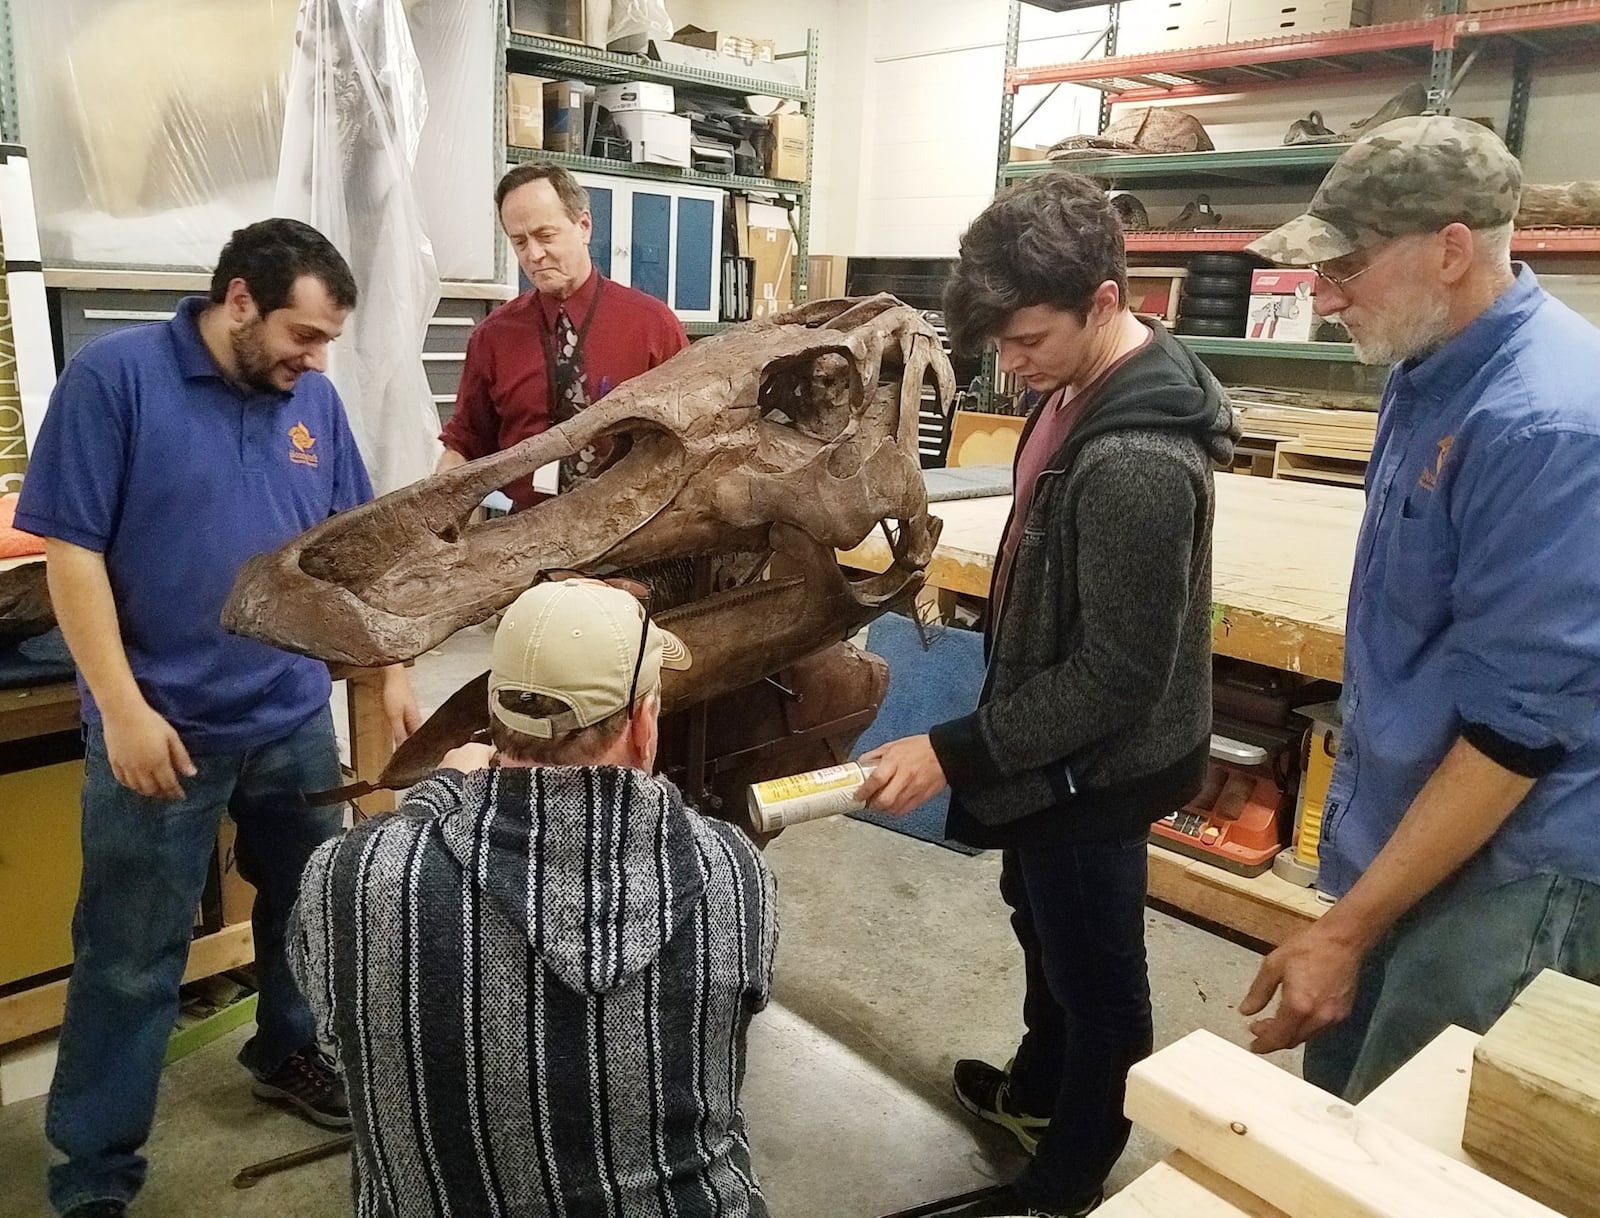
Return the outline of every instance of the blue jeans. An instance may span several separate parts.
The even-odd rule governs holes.
[[[1005,851],[1000,883],[1025,960],[1024,1034],[1011,1069],[1013,1104],[1028,1114],[1051,1115],[1051,1123],[1015,1187],[1028,1203],[1048,1210],[1077,1208],[1098,1196],[1132,1129],[1123,1112],[1128,1069],[1152,1051],[1153,1021],[1144,936],[1148,862],[1146,835],[1105,841]]]
[[[82,798],[83,873],[72,927],[75,957],[46,1117],[46,1136],[67,1160],[50,1168],[50,1198],[58,1212],[100,1198],[130,1200],[142,1185],[148,1165],[139,1152],[151,1128],[166,1045],[175,1025],[180,981],[223,810],[237,823],[236,855],[240,874],[259,889],[252,916],[259,988],[257,1032],[240,1053],[241,1063],[264,1075],[317,1039],[314,1019],[290,974],[284,950],[286,924],[306,861],[317,845],[342,829],[342,807],[309,808],[302,794],[336,787],[341,781],[331,713],[326,707],[287,737],[244,753],[196,757],[197,776],[179,779],[186,795],[181,801],[146,798],[121,785],[113,778],[99,725],[86,726],[85,779]]]
[[[1443,894],[1400,922],[1364,959],[1351,1016],[1306,1043],[1303,1064],[1304,1079],[1353,1103],[1361,1100],[1451,1024],[1484,1033],[1540,971],[1547,968],[1600,983],[1600,886],[1567,877],[1537,876],[1465,895]]]

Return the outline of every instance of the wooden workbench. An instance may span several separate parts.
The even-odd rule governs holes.
[[[1313,677],[1337,680],[1341,678],[1346,600],[1363,503],[1360,490],[1219,473],[1213,554],[1213,648],[1218,653]],[[1246,938],[1274,946],[1318,917],[1327,906],[1312,891],[1296,887],[1269,873],[1249,880],[1152,845],[1150,859],[1150,897],[1156,901]],[[1010,495],[935,503],[930,510],[945,523],[927,578],[930,587],[982,597],[988,596],[994,558],[1011,505]],[[855,569],[881,571],[888,565],[891,552],[879,532],[839,558]]]
[[[1213,553],[1214,647],[1216,652],[1308,676],[1341,679],[1346,602],[1364,496],[1359,490],[1220,473],[1215,479],[1217,498]],[[927,577],[931,587],[983,597],[989,593],[994,558],[1011,505],[1010,495],[935,503],[931,509],[945,524]],[[858,569],[880,571],[889,564],[889,549],[881,534],[875,532],[857,547],[841,554],[841,562]]]
[[[75,729],[79,723],[79,697],[75,681],[55,682],[35,687],[0,691],[0,743],[29,739]],[[382,707],[382,676],[379,670],[356,669],[335,671],[335,679],[345,679],[349,711],[352,763],[358,778],[372,779],[382,770],[393,750]],[[0,997],[0,1046],[59,1026],[64,1013],[67,981],[60,980],[29,987]],[[183,980],[191,981],[250,964],[255,959],[251,925],[245,921],[193,939]],[[382,790],[357,801],[364,815],[393,807],[393,793]]]

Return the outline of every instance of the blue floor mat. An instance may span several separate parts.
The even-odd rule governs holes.
[[[908,617],[887,613],[869,626],[867,650],[884,658],[889,663],[889,688],[881,710],[856,747],[857,757],[888,741],[926,733],[932,725],[968,713],[976,706],[985,674],[981,633],[944,626],[926,627],[931,646],[924,652],[916,626]],[[855,818],[968,854],[978,852],[944,837],[948,806],[948,790],[904,817],[889,817],[868,813],[853,813]]]

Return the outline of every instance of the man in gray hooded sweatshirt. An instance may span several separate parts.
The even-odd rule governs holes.
[[[508,609],[496,633],[489,686],[495,748],[472,743],[447,754],[440,769],[410,791],[398,814],[370,820],[317,851],[307,868],[291,929],[291,961],[345,1071],[355,1136],[354,1185],[357,1217],[581,1215],[767,1218],[738,1104],[749,1018],[768,1001],[777,926],[772,878],[754,848],[738,830],[688,811],[673,784],[653,776],[661,670],[692,662],[680,640],[656,626],[631,592],[592,579],[533,586]]]

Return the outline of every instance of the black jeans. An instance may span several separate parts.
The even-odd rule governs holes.
[[[1153,1024],[1144,937],[1147,878],[1147,834],[1109,841],[1005,850],[1000,884],[1026,962],[1025,1033],[1012,1065],[1012,1104],[1031,1115],[1051,1115],[1051,1123],[1016,1188],[1031,1205],[1047,1209],[1072,1209],[1094,1199],[1126,1145],[1132,1125],[1123,1115],[1127,1071],[1152,1051]]]

